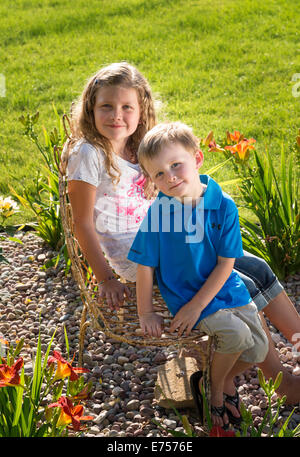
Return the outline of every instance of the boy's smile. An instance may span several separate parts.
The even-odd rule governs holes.
[[[174,197],[181,201],[185,198],[194,200],[201,196],[203,188],[199,178],[198,170],[202,164],[203,160],[203,155],[200,150],[195,153],[188,151],[180,142],[170,143],[163,147],[161,151],[153,158],[145,160],[144,166],[150,177],[160,191],[166,195]]]

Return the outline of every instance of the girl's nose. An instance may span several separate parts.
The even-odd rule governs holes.
[[[112,114],[113,119],[116,120],[121,118],[121,110],[117,109],[115,109]]]

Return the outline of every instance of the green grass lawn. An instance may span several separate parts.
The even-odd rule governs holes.
[[[22,134],[22,126],[18,120],[21,114],[40,112],[40,131],[43,124],[49,130],[55,121],[52,106],[53,102],[60,113],[68,112],[71,103],[81,92],[87,78],[103,65],[116,61],[125,60],[137,66],[147,78],[162,102],[161,120],[181,120],[193,126],[196,134],[203,138],[211,128],[219,138],[228,130],[239,129],[248,137],[256,137],[258,150],[268,147],[275,157],[284,143],[289,150],[300,124],[300,99],[292,96],[293,75],[300,72],[299,45],[300,27],[299,0],[158,0],[53,0],[2,0],[0,7],[1,26],[0,31],[1,50],[0,73],[5,76],[6,94],[0,100],[1,119],[0,142],[0,194],[9,195],[9,184],[19,192],[25,187],[31,188],[33,180],[41,166],[40,157],[32,144]],[[206,170],[223,158],[219,154],[206,155]],[[233,177],[228,167],[218,174],[223,179]],[[26,220],[31,217],[25,211],[16,218]]]

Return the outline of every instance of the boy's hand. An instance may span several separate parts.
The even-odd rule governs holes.
[[[200,303],[195,303],[189,302],[183,306],[177,313],[173,319],[169,330],[171,333],[178,329],[178,336],[180,337],[184,332],[187,337],[190,333],[193,327],[199,318],[203,309],[202,309]]]
[[[162,333],[163,321],[164,323],[163,317],[153,312],[149,312],[142,315],[139,315],[139,319],[142,331],[143,331],[144,335],[148,334],[150,336],[156,337],[160,337]]]

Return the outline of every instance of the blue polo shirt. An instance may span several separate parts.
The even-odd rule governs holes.
[[[237,206],[229,195],[222,191],[221,187],[208,175],[200,175],[201,182],[207,186],[204,195],[194,208],[190,205],[183,204],[174,198],[167,196],[161,192],[149,209],[147,214],[141,225],[129,252],[128,259],[139,264],[154,267],[160,291],[173,317],[181,307],[191,300],[203,285],[216,265],[218,256],[233,258],[242,257],[243,253]],[[218,293],[202,312],[199,319],[195,325],[202,319],[220,309],[247,305],[252,300],[246,287],[237,272],[233,271],[226,282]]]

